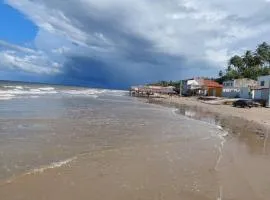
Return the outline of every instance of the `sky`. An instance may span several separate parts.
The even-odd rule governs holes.
[[[224,70],[231,55],[243,53],[246,49],[254,49],[260,43],[270,41],[270,0],[209,0],[205,1],[197,0],[67,0],[0,0],[0,79],[8,80],[31,81],[64,84],[82,85],[94,87],[123,89],[136,84],[142,84],[162,80],[178,80],[198,76],[217,77],[219,70]]]

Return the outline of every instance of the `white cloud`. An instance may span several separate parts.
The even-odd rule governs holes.
[[[206,53],[206,59],[207,59],[211,62],[216,63],[218,67],[227,62],[229,58],[228,52],[227,49],[222,49],[218,51],[212,50],[207,50]]]
[[[0,47],[2,47],[2,50],[0,52],[0,68],[7,68],[13,70],[18,70],[32,73],[41,74],[45,74],[49,75],[56,74],[60,73],[61,69],[61,64],[55,61],[52,62],[51,59],[44,52],[40,51],[36,51],[32,49],[15,45],[14,44],[10,44],[3,41],[0,41]],[[3,49],[4,46],[4,51]]]
[[[10,49],[21,52],[25,53],[36,54],[40,52],[36,51],[35,51],[29,48],[24,47],[12,44],[9,43],[2,40],[0,40],[0,50],[1,48],[4,49]]]
[[[53,49],[52,48],[52,53],[60,54],[64,54],[69,52],[71,50],[69,49],[71,48],[67,47],[64,46],[59,48]]]

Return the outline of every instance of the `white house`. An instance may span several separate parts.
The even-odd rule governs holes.
[[[251,99],[252,97],[252,93],[251,88],[255,87],[258,85],[257,81],[250,79],[245,78],[241,79],[237,79],[223,82],[223,91],[222,95],[223,97],[232,98],[240,98]]]
[[[255,88],[254,89],[254,99],[259,100],[265,100],[268,106],[270,106],[269,101],[269,97],[270,81],[270,75],[266,76],[262,76],[258,77],[258,84],[259,86]]]
[[[258,77],[258,82],[260,87],[269,88],[270,84],[270,75],[266,75],[268,76],[262,76]]]
[[[205,90],[202,89],[203,81],[203,79],[199,78],[195,78],[193,79],[189,79],[184,81],[183,88],[183,94],[186,95],[205,95]]]

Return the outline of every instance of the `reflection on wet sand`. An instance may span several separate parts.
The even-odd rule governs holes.
[[[250,154],[264,155],[267,154],[268,156],[270,148],[268,148],[270,141],[268,136],[269,130],[265,127],[255,122],[245,120],[239,117],[224,117],[215,113],[209,112],[208,110],[198,107],[191,107],[183,105],[181,106],[178,105],[178,109],[176,112],[187,117],[198,120],[213,124],[220,126],[224,129],[230,133],[229,137],[233,137],[237,139],[241,143],[245,144]]]
[[[225,147],[223,150],[223,156],[218,171],[219,180],[221,188],[220,188],[223,198],[219,199],[270,199],[270,194],[269,186],[270,178],[270,174],[269,169],[270,165],[269,148],[269,132],[268,128],[254,122],[245,120],[238,117],[226,117],[209,112],[208,110],[197,107],[181,106],[178,105],[178,113],[190,118],[207,122],[223,127],[229,134],[226,138],[227,142]]]
[[[25,158],[33,157],[43,162],[53,155],[57,158],[68,156],[68,159],[43,165],[30,173],[25,173],[0,184],[0,193],[1,199],[10,200],[48,199],[53,200],[65,199],[98,200],[110,199],[114,200],[139,199],[160,199],[173,200],[177,199],[190,200],[266,200],[270,199],[269,183],[270,179],[270,163],[268,146],[269,142],[267,130],[255,123],[232,117],[228,118],[217,115],[198,107],[178,106],[177,110],[157,105],[149,105],[139,102],[123,101],[119,102],[115,101],[97,100],[93,107],[88,101],[77,101],[65,100],[65,111],[60,118],[53,119],[16,119],[18,123],[25,125],[15,128],[9,127],[11,121],[1,121],[3,127],[21,134],[30,132],[31,137],[26,139],[30,148],[34,148],[37,142],[39,147],[39,154],[35,155],[25,153]],[[34,122],[39,125],[33,127],[29,125]]]
[[[129,100],[122,97],[119,102],[115,100],[98,99],[90,101],[86,99],[62,99],[60,117],[35,118],[7,119],[0,122],[6,132],[11,131],[13,136],[6,136],[12,146],[1,146],[2,150],[9,149],[0,162],[4,165],[9,164],[10,171],[1,170],[8,175],[14,173],[14,177],[3,181],[0,185],[0,193],[1,199],[10,200],[48,199],[53,200],[66,199],[79,199],[83,200],[94,199],[113,199],[117,200],[136,199],[184,199],[201,200],[216,199],[219,195],[219,185],[216,167],[220,161],[221,153],[219,149],[221,142],[220,136],[222,131],[215,126],[189,119],[174,113],[173,109]],[[13,167],[20,160],[20,169]],[[15,124],[23,124],[21,126],[11,126]],[[24,167],[30,171],[23,172]],[[24,139],[18,141],[18,136]],[[39,103],[40,99],[34,103]]]

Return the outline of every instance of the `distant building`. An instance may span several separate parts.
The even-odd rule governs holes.
[[[270,86],[270,75],[266,75],[268,76],[262,76],[258,77],[258,82],[260,87],[262,87],[269,88]]]
[[[155,94],[176,94],[175,89],[175,87],[171,86],[165,87],[159,86],[155,86],[150,85],[146,86],[132,86],[130,89],[130,95],[135,96],[147,96]]]
[[[253,97],[256,100],[262,100],[266,101],[266,103],[269,107],[269,95],[270,79],[270,75],[266,76],[262,76],[258,77],[258,86],[254,88]]]
[[[221,97],[222,95],[222,90],[223,86],[215,81],[211,80],[203,80],[203,87],[205,91],[205,94],[208,96],[212,96]]]
[[[173,86],[161,87],[163,86],[153,86],[149,85],[151,86],[146,86],[146,88],[148,88],[152,93],[165,94],[173,94],[177,93],[175,91],[175,87]]]
[[[195,78],[193,79],[184,80],[183,83],[183,89],[182,93],[187,96],[199,95],[203,95],[204,93],[204,91],[202,89],[202,79],[198,78]]]
[[[223,88],[222,95],[223,97],[232,98],[240,98],[251,99],[252,97],[252,88],[256,87],[258,84],[258,82],[254,80],[245,78],[241,79],[237,79],[223,82]]]
[[[216,82],[212,80],[208,80],[200,78],[195,78],[193,79],[189,79],[184,81],[183,90],[183,94],[189,96],[214,96],[221,97],[222,95],[222,90],[223,86]]]

